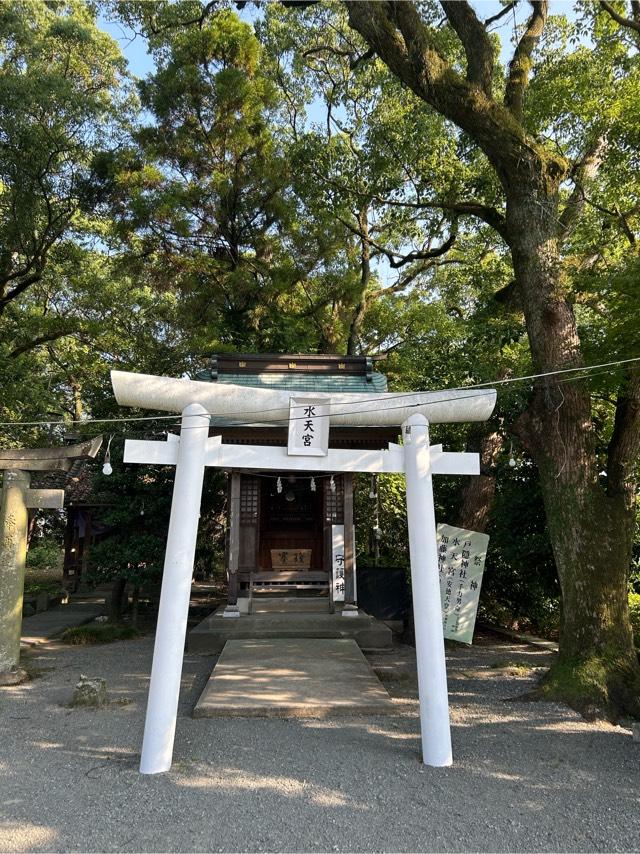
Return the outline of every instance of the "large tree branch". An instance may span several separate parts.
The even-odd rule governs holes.
[[[478,217],[488,224],[506,240],[507,236],[507,228],[505,219],[501,213],[494,207],[473,201],[467,202],[443,203],[439,206],[444,210],[450,210],[459,214],[466,214]]]
[[[384,295],[396,293],[403,291],[420,275],[430,269],[446,265],[463,263],[456,259],[445,260],[440,261],[432,260],[431,262],[418,265],[412,270],[393,284],[385,286],[369,292],[369,300],[374,300]]]
[[[507,240],[507,228],[504,216],[495,208],[477,201],[455,202],[425,202],[421,201],[411,202],[405,202],[374,196],[372,201],[394,207],[406,207],[418,209],[437,209],[451,212],[457,214],[474,216],[482,220],[496,230],[505,241]]]
[[[453,202],[427,201],[418,200],[413,202],[396,200],[377,195],[372,196],[351,186],[342,184],[322,176],[318,173],[314,173],[326,183],[343,192],[350,193],[356,196],[366,197],[370,201],[382,205],[387,205],[391,207],[401,207],[419,210],[443,210],[462,215],[469,215],[477,217],[492,227],[507,242],[507,228],[506,221],[502,213],[496,208],[475,200]]]
[[[48,343],[73,334],[74,334],[74,331],[66,330],[61,330],[41,335],[14,348],[9,354],[9,358],[15,358],[25,353],[30,351],[43,344]]]
[[[471,84],[476,85],[489,97],[491,97],[494,58],[493,53],[493,47],[484,26],[466,0],[441,0],[441,4],[449,22],[458,36],[463,46],[467,62],[467,79]]]
[[[567,168],[564,158],[551,153],[529,136],[510,109],[490,98],[476,85],[470,83],[454,70],[438,50],[435,31],[422,20],[415,4],[406,0],[393,0],[383,3],[370,0],[344,0],[351,25],[376,52],[394,74],[420,98],[442,115],[470,134],[490,160],[503,184],[508,187],[520,180],[530,181],[532,173],[540,175],[540,183],[547,191],[550,183],[562,180]],[[526,39],[520,48],[520,57],[525,53]],[[546,9],[546,2],[541,1],[535,5]]]
[[[532,3],[533,11],[527,23],[526,30],[517,45],[510,63],[505,95],[505,105],[518,120],[522,121],[524,94],[528,83],[532,65],[532,53],[543,32],[548,12],[548,0],[535,0]]]
[[[444,243],[437,247],[414,251],[404,254],[392,251],[374,241],[360,226],[356,226],[339,216],[338,221],[342,223],[345,227],[379,253],[387,258],[392,268],[397,269],[407,264],[419,260],[426,260],[440,257],[448,252],[454,244],[457,238],[457,221],[452,224],[450,235]]]
[[[507,14],[517,6],[518,0],[513,0],[515,1],[509,3],[505,6],[497,13],[485,20],[484,23],[485,28],[499,20]]]
[[[30,275],[26,276],[0,298],[0,316],[4,313],[9,303],[16,298],[33,284],[39,281],[42,277],[42,271],[36,271]]]
[[[418,209],[439,209],[461,215],[470,215],[479,218],[496,230],[503,239],[507,240],[507,227],[505,217],[495,208],[475,200],[452,202],[425,201],[405,202],[375,196],[372,200],[380,204],[398,207],[406,207]]]
[[[636,39],[640,42],[640,0],[632,0],[631,4],[632,14],[632,18],[627,18],[617,12],[610,2],[606,0],[600,0],[600,6],[612,19],[622,26],[632,30],[637,34]]]
[[[609,495],[626,494],[629,500],[633,500],[632,482],[634,469],[640,454],[640,368],[634,367],[626,370],[626,377],[618,392],[613,433],[608,447],[607,478],[607,491]]]
[[[348,58],[350,71],[356,70],[362,64],[373,57],[376,52],[370,48],[360,55],[354,55],[353,50],[340,49],[330,45],[319,45],[308,49],[302,53],[302,57],[306,57],[321,53],[329,53],[341,58]]]
[[[575,165],[572,171],[572,176],[574,183],[574,187],[559,218],[559,236],[563,238],[567,236],[578,220],[584,208],[586,202],[585,191],[587,187],[595,178],[603,159],[608,146],[608,139],[603,135],[593,142],[587,149],[584,155]]]
[[[640,204],[626,211],[622,211],[617,204],[611,209],[604,206],[587,197],[583,192],[584,202],[615,220],[631,245],[635,247],[636,241],[636,236],[632,230],[628,220],[630,217],[640,213]],[[596,258],[601,257],[597,254]]]

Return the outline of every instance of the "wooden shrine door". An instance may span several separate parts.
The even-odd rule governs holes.
[[[323,507],[321,486],[319,482],[316,491],[311,490],[309,476],[295,477],[285,473],[281,476],[282,492],[277,492],[277,478],[273,477],[260,478],[262,480],[260,505],[259,568],[263,570],[272,570],[271,549],[311,549],[311,558],[310,569],[321,570],[326,568],[325,563],[323,533]]]

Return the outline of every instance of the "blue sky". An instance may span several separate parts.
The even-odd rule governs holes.
[[[100,15],[99,20],[101,27],[112,35],[119,43],[122,51],[128,61],[130,70],[136,76],[143,77],[153,70],[153,62],[147,51],[146,41],[141,36],[137,35],[120,23]],[[489,28],[500,34],[503,46],[502,57],[503,62],[507,62],[510,57],[512,42],[516,34],[520,34],[530,10],[529,3],[520,2],[513,13],[509,13]],[[481,19],[489,18],[501,9],[501,4],[495,0],[475,0],[472,5]],[[565,14],[570,18],[575,17],[573,0],[551,0],[551,14]],[[255,18],[255,10],[244,9],[240,16],[248,20]]]
[[[128,62],[130,71],[138,77],[143,77],[153,70],[153,62],[147,51],[146,40],[134,33],[119,22],[107,19],[101,14],[98,19],[100,28],[108,32],[119,44],[121,50]]]

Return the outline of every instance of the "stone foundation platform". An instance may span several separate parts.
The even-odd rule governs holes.
[[[357,616],[344,616],[339,612],[327,613],[291,611],[284,608],[260,613],[244,614],[236,618],[223,618],[224,607],[221,606],[188,633],[188,651],[198,653],[220,653],[228,640],[289,639],[353,639],[362,650],[389,648],[392,644],[392,631],[387,625],[360,610]]]

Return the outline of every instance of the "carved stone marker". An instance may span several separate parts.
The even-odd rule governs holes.
[[[19,668],[20,643],[29,509],[62,509],[64,501],[64,489],[30,489],[30,471],[68,471],[77,459],[95,457],[102,443],[102,436],[91,440],[77,445],[57,448],[5,450],[0,450],[0,470],[5,471],[0,506],[0,684],[15,684],[23,675]]]
[[[80,679],[75,687],[71,705],[75,707],[81,706],[90,707],[101,707],[107,704],[108,698],[105,679],[98,677],[91,678],[81,674]]]

